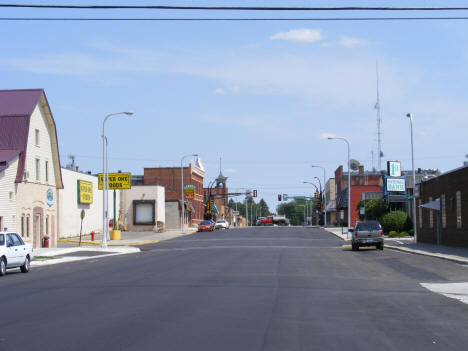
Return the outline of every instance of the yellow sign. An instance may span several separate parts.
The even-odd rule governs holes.
[[[108,184],[107,188],[110,189],[130,189],[131,187],[131,174],[129,173],[109,173],[107,174],[108,178]],[[102,190],[103,186],[102,185],[102,173],[98,173],[98,186],[99,190]]]
[[[77,193],[78,203],[87,204],[91,204],[93,201],[93,192],[92,185],[94,185],[90,182],[81,180],[77,180]]]

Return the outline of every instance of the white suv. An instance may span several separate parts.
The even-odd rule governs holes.
[[[21,237],[17,233],[4,232],[0,232],[0,276],[6,275],[6,269],[21,267],[21,272],[26,273],[30,270],[30,263],[33,258],[33,250],[30,244],[24,243]]]

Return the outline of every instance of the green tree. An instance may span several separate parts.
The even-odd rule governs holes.
[[[383,216],[389,212],[389,207],[387,203],[381,199],[372,199],[366,201],[362,200],[358,202],[357,207],[358,212],[361,207],[365,207],[365,214],[363,215],[359,214],[359,218],[362,220],[380,220]]]
[[[269,208],[267,204],[263,198],[262,198],[258,204],[259,208],[259,216],[264,216],[262,217],[268,216],[272,215],[271,214],[269,210]]]
[[[289,202],[283,203],[277,206],[277,213],[281,215],[285,215],[290,221],[291,225],[300,225],[304,220],[304,206],[306,206],[306,200],[294,200]],[[310,207],[311,201],[307,200],[308,206],[308,211],[310,211]],[[316,208],[315,202],[313,208]],[[308,215],[306,213],[306,218]]]

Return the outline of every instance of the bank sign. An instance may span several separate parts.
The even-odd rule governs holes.
[[[77,199],[78,203],[85,204],[91,204],[93,201],[93,184],[90,182],[82,180],[77,180]]]
[[[131,173],[109,173],[107,174],[108,178],[108,189],[130,189],[131,187]],[[102,173],[98,173],[98,189],[101,190],[103,189],[103,184],[102,182],[103,178]]]
[[[386,180],[386,192],[404,192],[406,191],[405,182],[405,177],[391,178],[393,177],[387,177]]]

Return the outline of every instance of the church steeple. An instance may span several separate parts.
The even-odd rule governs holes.
[[[216,179],[216,186],[217,188],[221,186],[224,188],[226,187],[226,181],[228,178],[223,175],[222,172],[221,167],[222,169],[221,156],[220,158],[220,172],[217,178]]]

